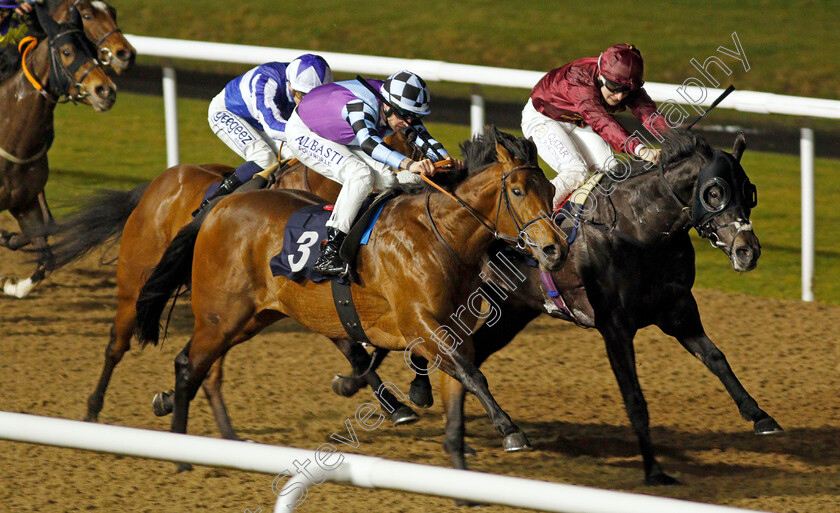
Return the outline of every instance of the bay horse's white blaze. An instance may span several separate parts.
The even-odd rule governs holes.
[[[102,1],[98,0],[94,0],[91,4],[94,8],[98,9],[99,11],[106,12],[108,11],[108,7],[106,3]]]

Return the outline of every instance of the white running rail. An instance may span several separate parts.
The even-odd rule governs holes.
[[[389,489],[450,498],[555,512],[587,513],[755,513],[750,510],[644,495],[619,492],[469,471],[394,461],[381,458],[352,454],[332,453],[337,469],[312,473],[316,482],[320,482],[322,477],[331,482],[369,488]],[[314,451],[124,427],[7,412],[0,412],[0,439],[210,466],[224,467],[276,475],[294,467],[294,461],[314,460]],[[297,487],[289,482],[284,489],[294,493],[279,493],[274,512],[293,511],[298,498]],[[293,479],[296,484],[304,474],[298,474]],[[308,486],[310,494],[315,486]]]

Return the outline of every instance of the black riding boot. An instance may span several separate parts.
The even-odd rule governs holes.
[[[228,194],[232,192],[242,185],[241,181],[234,172],[227,176],[220,184],[216,192],[203,201],[199,207],[192,214],[193,218],[200,212],[213,200],[217,198]]]
[[[327,240],[321,244],[321,254],[314,264],[313,269],[320,274],[328,276],[337,276],[342,274],[346,271],[347,265],[341,259],[339,252],[341,246],[346,236],[343,232],[331,227],[327,227]]]

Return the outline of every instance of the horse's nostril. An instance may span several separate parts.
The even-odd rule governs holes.
[[[117,54],[118,59],[122,61],[133,61],[134,57],[134,53],[128,50],[123,49],[118,51]]]
[[[557,255],[557,250],[555,245],[550,245],[542,248],[542,251],[544,255],[548,256],[552,256],[552,257]]]
[[[116,92],[114,88],[109,86],[101,85],[94,89],[96,95],[101,99],[107,100],[111,100],[115,98]]]
[[[747,262],[751,261],[753,253],[750,249],[745,247],[737,248],[735,252],[736,253],[736,257],[739,261],[743,262]]]

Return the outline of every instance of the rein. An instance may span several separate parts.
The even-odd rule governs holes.
[[[515,172],[523,170],[540,170],[538,166],[519,166],[502,175],[502,190],[497,207],[495,226],[482,214],[455,194],[449,192],[422,174],[419,175],[425,182],[455,201],[479,222],[485,229],[491,233],[496,240],[502,240],[509,244],[514,244],[517,249],[521,251],[534,244],[527,241],[527,237],[523,237],[524,231],[533,224],[543,219],[552,219],[549,215],[544,213],[524,224],[521,219],[511,206],[506,184],[506,178]],[[519,231],[516,238],[500,233],[497,228],[501,210],[502,200],[504,200],[505,206]],[[426,189],[425,204],[426,213],[433,231],[440,242],[444,244],[450,254],[457,261],[461,261],[455,252],[442,236],[437,227],[430,210],[430,189]],[[436,168],[451,166],[451,161],[447,159],[435,163]]]

